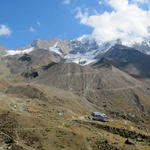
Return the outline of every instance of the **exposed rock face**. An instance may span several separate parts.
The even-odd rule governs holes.
[[[30,62],[31,60],[31,58],[29,54],[25,54],[18,59],[20,61],[25,61]]]
[[[68,53],[71,49],[71,48],[68,43],[70,42],[66,40],[56,39],[52,39],[44,40],[38,39],[36,40],[31,43],[31,47],[34,47],[38,49],[49,49],[49,48],[54,46],[56,43],[58,48],[59,47],[64,53]]]
[[[38,72],[35,71],[31,72],[33,71],[29,72],[22,73],[22,76],[26,78],[31,78],[29,79],[35,78],[39,76]]]
[[[92,50],[96,50],[100,48],[99,47],[96,41],[95,40],[89,41],[91,40],[86,40],[86,41],[82,43],[83,42],[76,40],[71,41],[69,44],[72,48],[72,51],[69,53],[74,54],[80,53],[83,54]]]
[[[129,138],[125,141],[125,144],[134,145],[136,144]]]
[[[146,40],[144,40],[139,43],[134,43],[132,47],[144,53],[149,54],[150,54],[150,40],[144,39]]]
[[[116,45],[113,47],[107,52],[102,56],[107,59],[107,64],[109,64],[113,65],[118,68],[126,72],[134,77],[141,78],[149,78],[150,76],[150,70],[149,72],[150,64],[150,56],[140,52],[136,50],[125,46],[120,45]]]
[[[6,53],[6,49],[7,50],[9,49],[4,46],[0,44],[0,56],[3,55],[7,54]]]

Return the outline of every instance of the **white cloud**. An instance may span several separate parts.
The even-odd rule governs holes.
[[[102,3],[102,1],[97,2],[99,3],[100,6]]]
[[[4,35],[8,35],[9,36],[11,34],[11,30],[5,25],[0,25],[0,36]]]
[[[149,4],[150,2],[149,0],[132,0],[130,1],[137,4],[138,3],[145,4]]]
[[[29,29],[30,32],[35,32],[36,30],[31,26]]]
[[[66,4],[70,4],[71,1],[69,0],[63,0],[63,3]]]
[[[93,29],[92,35],[102,40],[111,40],[119,38],[124,39],[128,39],[134,37],[149,37],[150,35],[149,29],[150,25],[150,12],[148,9],[147,11],[141,8],[135,3],[131,3],[130,4],[128,0],[108,0],[107,3],[109,6],[113,8],[113,12],[107,12],[107,11],[102,14],[97,14],[89,15],[87,11],[83,13],[78,7],[78,13],[76,17],[80,19],[80,23],[92,27]],[[138,0],[136,1],[146,2],[146,0]],[[106,0],[105,0],[105,4],[106,2]]]
[[[39,27],[41,24],[38,20],[36,23]]]

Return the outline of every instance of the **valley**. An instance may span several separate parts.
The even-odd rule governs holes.
[[[149,81],[150,69],[150,56],[133,48],[118,44],[110,45],[106,45],[105,50],[100,48],[98,44],[94,41],[89,41],[86,43],[76,40],[69,41],[65,40],[57,39],[42,40],[38,39],[31,44],[22,48],[14,50],[9,50],[0,45],[0,149],[5,150],[9,149],[16,150],[93,150],[150,150],[150,88]],[[107,122],[96,121],[89,118],[92,112],[101,112],[107,114],[109,121]],[[69,56],[78,55],[82,56],[89,51],[95,55],[86,55],[86,59],[91,56],[89,63],[84,60],[75,62],[73,58],[65,59]],[[32,51],[27,51],[28,48]]]

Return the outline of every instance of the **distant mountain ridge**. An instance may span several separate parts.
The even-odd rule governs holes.
[[[0,45],[0,55],[14,55],[28,53],[32,52],[33,50],[40,49],[44,49],[59,54],[62,58],[63,61],[68,62],[74,62],[78,64],[85,65],[92,63],[96,61],[102,57],[108,50],[116,44],[118,44],[123,45],[128,47],[133,48],[141,52],[146,54],[150,54],[150,40],[146,39],[138,38],[134,40],[130,39],[132,40],[125,41],[120,39],[109,41],[99,41],[94,38],[90,36],[83,36],[83,37],[76,39],[72,40],[68,40],[56,39],[58,38],[44,40],[38,39],[34,41],[30,44],[22,48],[18,48],[15,50],[9,50],[3,46]],[[5,51],[5,52],[3,51],[4,49]]]
[[[107,64],[112,65],[135,77],[138,78],[149,78],[150,76],[150,70],[149,72],[150,66],[150,55],[147,55],[133,48],[128,47],[120,45],[116,45],[112,47],[105,53],[100,61],[95,64]]]

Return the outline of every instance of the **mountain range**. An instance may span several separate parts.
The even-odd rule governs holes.
[[[34,50],[37,49],[43,49],[51,51],[56,53],[62,56],[63,60],[67,62],[74,62],[79,64],[86,65],[97,60],[97,56],[104,56],[102,55],[110,49],[110,48],[116,44],[118,44],[123,45],[128,47],[133,48],[143,53],[148,54],[150,53],[150,41],[146,39],[141,39],[138,38],[132,41],[126,41],[119,39],[111,41],[99,41],[92,37],[87,35],[86,35],[77,39],[71,40],[52,39],[44,40],[38,39],[34,41],[30,44],[22,48],[18,48],[15,50],[9,50],[3,46],[2,45],[0,46],[1,54],[3,50],[3,55],[5,55],[5,51],[7,50],[6,55],[13,55],[23,53],[29,53]]]
[[[49,150],[50,147],[55,150],[63,149],[70,150],[97,150],[100,148],[106,150],[136,150],[140,149],[147,150],[150,148],[149,142],[150,142],[150,87],[150,41],[146,39],[123,40],[119,39],[111,41],[101,41],[89,36],[84,36],[73,40],[51,39],[45,40],[37,39],[30,44],[21,48],[11,50],[0,44],[0,108],[1,112],[0,117],[0,129],[5,136],[0,136],[0,140],[3,142],[3,147],[15,149],[29,149]],[[88,120],[88,116],[95,111],[102,112],[107,114],[111,121],[107,123]],[[126,138],[131,138],[134,144],[130,146],[125,143]]]

